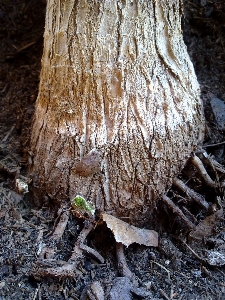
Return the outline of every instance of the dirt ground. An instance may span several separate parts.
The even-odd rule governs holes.
[[[225,251],[224,192],[222,187],[215,189],[207,188],[192,167],[186,167],[181,178],[189,181],[189,185],[205,196],[212,209],[206,212],[190,202],[174,188],[168,193],[174,202],[188,214],[188,218],[198,225],[196,230],[190,234],[179,218],[163,205],[161,206],[160,221],[157,227],[160,237],[160,248],[150,248],[135,244],[124,250],[128,265],[146,293],[138,296],[130,287],[124,294],[126,284],[118,280],[118,273],[115,253],[114,236],[102,225],[88,236],[88,244],[99,251],[106,261],[102,265],[87,255],[72,277],[56,278],[42,276],[40,270],[46,267],[39,256],[41,243],[46,243],[58,220],[57,209],[50,200],[40,208],[34,206],[32,196],[28,193],[23,196],[17,193],[15,186],[16,178],[25,180],[29,175],[26,170],[29,163],[29,142],[35,102],[37,95],[42,52],[45,11],[45,0],[1,0],[0,5],[0,153],[0,300],[7,299],[101,299],[86,297],[84,290],[91,282],[98,281],[105,291],[105,299],[109,299],[109,291],[117,280],[117,292],[122,291],[114,299],[188,299],[225,299]],[[221,164],[225,163],[224,125],[225,77],[225,1],[209,0],[184,0],[185,14],[183,20],[184,39],[195,68],[201,88],[206,118],[206,135],[204,145],[206,150]],[[65,262],[70,256],[75,242],[83,225],[81,221],[71,215],[64,234],[57,246],[56,259]],[[209,167],[210,176],[220,184],[224,180],[224,174]]]

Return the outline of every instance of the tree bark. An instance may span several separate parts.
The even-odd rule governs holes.
[[[202,140],[204,124],[202,105],[199,95],[199,87],[194,70],[183,41],[181,26],[182,1],[178,0],[133,0],[63,0],[48,0],[44,38],[44,48],[39,90],[34,119],[31,144],[34,157],[31,171],[37,179],[39,187],[36,192],[40,195],[47,194],[55,195],[55,199],[63,201],[79,194],[91,202],[95,207],[137,225],[142,225],[152,216],[158,200],[170,187],[173,179],[183,167],[190,154]]]

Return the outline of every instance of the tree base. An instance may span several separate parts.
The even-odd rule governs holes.
[[[74,277],[79,266],[83,264],[84,256],[87,254],[102,264],[104,263],[104,258],[95,250],[89,247],[84,243],[88,235],[96,226],[96,222],[92,219],[84,221],[84,227],[80,233],[75,244],[74,249],[70,258],[67,262],[63,261],[59,261],[52,259],[56,250],[55,246],[59,241],[63,234],[67,224],[69,216],[68,209],[63,208],[59,211],[61,215],[58,223],[51,237],[51,240],[48,247],[44,247],[41,252],[39,262],[47,267],[43,267],[38,270],[38,275],[44,277],[56,277],[60,278],[65,277]],[[188,163],[192,164],[202,180],[211,189],[220,190],[219,181],[214,181],[212,179],[208,174],[201,160],[202,160],[212,168],[215,172],[219,172],[225,175],[225,169],[204,152],[200,151],[198,155],[202,158],[201,159],[195,154],[193,154]],[[205,215],[210,215],[215,213],[211,211],[212,205],[209,204],[203,196],[196,192],[185,184],[182,180],[176,178],[172,181],[175,187],[185,195],[180,197],[188,203],[193,203],[202,210],[205,211]],[[185,205],[180,209],[169,196],[165,195],[161,199],[166,205],[179,219],[186,227],[186,232],[195,232],[198,222],[194,216]],[[130,291],[137,289],[136,294],[140,296],[143,290],[140,293],[138,286],[142,284],[130,270],[126,262],[122,243],[116,243],[116,252],[118,264],[118,271],[122,279],[123,278],[127,278],[130,284],[128,284]],[[85,295],[90,294],[92,288],[90,285],[89,289],[85,289],[83,293]],[[102,288],[96,283],[93,287],[98,286],[97,290],[102,295]],[[216,178],[218,179],[218,174],[216,173]],[[222,209],[219,206],[218,209]],[[100,300],[102,296],[99,297]],[[140,295],[138,293],[139,290]]]

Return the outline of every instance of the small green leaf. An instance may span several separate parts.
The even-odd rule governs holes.
[[[95,212],[95,210],[90,203],[87,202],[89,201],[84,200],[86,199],[79,195],[78,195],[71,201],[71,205],[75,208],[80,209],[78,210],[82,210],[88,213],[91,213],[93,216]]]

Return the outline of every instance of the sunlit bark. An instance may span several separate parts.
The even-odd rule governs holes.
[[[162,1],[98,0],[48,0],[46,18],[41,77],[32,134],[32,148],[34,158],[31,170],[39,185],[37,193],[54,195],[60,202],[79,194],[93,203],[95,207],[133,223],[141,225],[151,216],[158,199],[171,185],[173,179],[183,167],[188,156],[202,139],[204,123],[198,85],[194,70],[183,41],[181,26],[182,3],[178,0]]]

